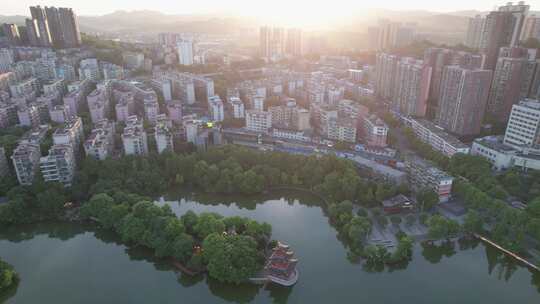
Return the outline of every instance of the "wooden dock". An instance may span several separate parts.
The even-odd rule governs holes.
[[[522,257],[511,251],[502,247],[496,243],[480,235],[475,233],[474,236],[484,242],[498,249],[508,255],[519,261],[527,266],[532,269],[537,270],[535,271],[540,271],[540,267],[539,267],[528,261]]]

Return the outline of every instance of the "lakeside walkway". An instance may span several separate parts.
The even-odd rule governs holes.
[[[537,271],[540,271],[540,268],[532,263],[523,258],[515,253],[509,250],[504,248],[496,243],[480,235],[475,233],[474,236],[479,239],[488,244],[500,250],[506,254],[521,262],[527,266]]]

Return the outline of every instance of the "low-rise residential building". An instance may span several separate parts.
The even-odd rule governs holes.
[[[61,183],[65,186],[71,186],[74,175],[76,164],[74,153],[71,145],[67,144],[54,144],[49,150],[49,155],[40,158],[40,168],[44,181],[49,182],[57,182]]]
[[[177,102],[172,102],[167,104],[168,118],[174,123],[178,124],[182,122],[183,112],[181,103]]]
[[[114,148],[115,130],[115,124],[107,120],[103,120],[95,124],[94,128],[89,136],[86,140],[84,144],[85,153],[87,157],[92,157],[97,160],[103,160],[113,155]]]
[[[155,130],[155,139],[158,153],[160,154],[166,151],[168,151],[173,152],[174,150],[173,135],[168,125],[164,123],[160,123],[156,125]]]
[[[68,144],[73,148],[73,152],[77,155],[79,151],[79,148],[83,140],[84,135],[82,119],[79,117],[70,117],[64,124],[62,127],[55,130],[52,136],[54,145]]]
[[[63,105],[56,105],[49,111],[49,115],[52,122],[59,123],[61,124],[65,122],[69,116],[69,109],[68,109]]]
[[[243,119],[245,116],[245,109],[244,104],[240,98],[238,97],[229,97],[229,104],[231,105],[232,111],[231,110],[233,119]]]
[[[33,183],[35,176],[39,169],[40,159],[41,155],[39,143],[36,143],[28,141],[21,141],[16,148],[13,153],[11,157],[16,173],[18,181],[20,185],[30,185]]]
[[[245,112],[246,116],[245,118],[246,122],[246,129],[252,131],[256,132],[267,133],[272,126],[272,116],[270,112],[255,110],[248,110]]]
[[[416,158],[417,159],[412,159],[406,162],[406,169],[407,171],[409,184],[417,191],[428,188],[433,190],[439,197],[439,202],[445,202],[449,200],[451,193],[453,177],[429,163],[423,160]]]
[[[29,106],[27,107],[19,107],[17,113],[18,118],[19,122],[19,125],[23,126],[34,127],[38,126],[40,124],[40,120],[38,108],[35,106]]]
[[[470,147],[457,139],[457,138],[444,131],[444,129],[425,119],[410,119],[410,125],[416,136],[419,139],[423,142],[431,146],[434,150],[439,152],[448,157],[452,157],[456,153],[469,154]]]
[[[130,116],[126,122],[126,126],[121,137],[122,139],[124,151],[125,155],[146,155],[148,152],[147,135],[143,127],[142,121],[136,116]]]
[[[365,141],[368,146],[377,147],[387,147],[387,136],[389,128],[384,121],[375,115],[364,115],[363,133]]]
[[[356,123],[354,120],[346,118],[330,118],[327,123],[327,133],[323,135],[325,135],[328,139],[340,141],[345,142],[355,143],[356,141],[357,130]]]
[[[312,138],[303,131],[301,131],[289,129],[273,128],[271,134],[272,137],[276,138],[292,140],[306,142],[311,142]]]

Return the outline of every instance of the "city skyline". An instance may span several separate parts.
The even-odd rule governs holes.
[[[274,1],[273,8],[265,8],[264,13],[260,9],[260,5],[251,1],[241,0],[228,1],[226,5],[222,1],[212,0],[205,0],[189,3],[177,3],[165,0],[157,0],[152,2],[140,1],[117,0],[113,1],[99,0],[88,2],[73,0],[55,0],[45,1],[25,0],[19,1],[9,0],[2,6],[2,15],[28,15],[27,7],[39,5],[43,6],[72,7],[78,11],[80,15],[85,16],[105,15],[117,11],[138,11],[142,10],[157,11],[168,15],[183,14],[235,14],[247,16],[269,16],[277,13],[281,16],[298,18],[298,9],[305,9],[309,13],[302,16],[327,17],[346,16],[361,13],[363,9],[380,9],[398,11],[427,11],[445,13],[470,10],[484,12],[492,10],[497,6],[505,5],[506,1],[481,0],[472,2],[463,0],[448,2],[432,2],[421,0],[416,0],[404,2],[395,0],[388,0],[375,2],[343,0],[334,1],[331,7],[323,3],[315,3],[304,0],[289,2],[282,0]],[[540,3],[531,2],[531,10],[540,10]],[[290,15],[279,8],[285,6],[290,8]]]

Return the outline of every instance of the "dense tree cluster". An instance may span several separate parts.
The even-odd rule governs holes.
[[[9,203],[0,204],[0,224],[16,224],[29,223],[47,220],[54,220],[59,218],[64,215],[64,205],[68,200],[68,194],[63,186],[58,183],[46,183],[40,178],[37,179],[32,186],[16,186],[7,191],[6,196]]]
[[[6,290],[16,284],[17,280],[18,279],[17,274],[11,265],[0,259],[0,293]]]
[[[453,237],[457,237],[461,230],[459,223],[453,220],[449,219],[437,214],[438,215],[434,215],[427,220],[428,231],[428,235],[430,239],[436,240],[449,239]]]
[[[77,175],[72,191],[75,200],[83,201],[92,195],[117,189],[142,195],[153,196],[161,194],[173,187],[190,187],[207,192],[254,194],[273,187],[282,186],[290,186],[306,188],[318,192],[333,201],[349,200],[369,205],[387,198],[402,190],[384,184],[374,185],[359,177],[356,167],[349,161],[332,156],[305,156],[276,152],[262,152],[235,146],[222,146],[203,152],[187,155],[171,153],[144,157],[127,156],[121,159],[98,161],[86,159]]]
[[[85,219],[92,219],[97,221],[106,228],[111,229],[118,233],[122,240],[128,244],[145,246],[154,249],[156,257],[172,257],[178,261],[186,263],[188,267],[199,269],[206,266],[210,276],[222,282],[239,283],[245,280],[259,270],[264,261],[263,251],[269,240],[271,233],[271,226],[266,223],[260,224],[255,221],[238,216],[226,218],[214,213],[203,213],[199,215],[189,211],[180,218],[175,217],[168,205],[160,207],[136,195],[116,192],[112,196],[104,193],[95,195],[81,207],[81,216]]]

